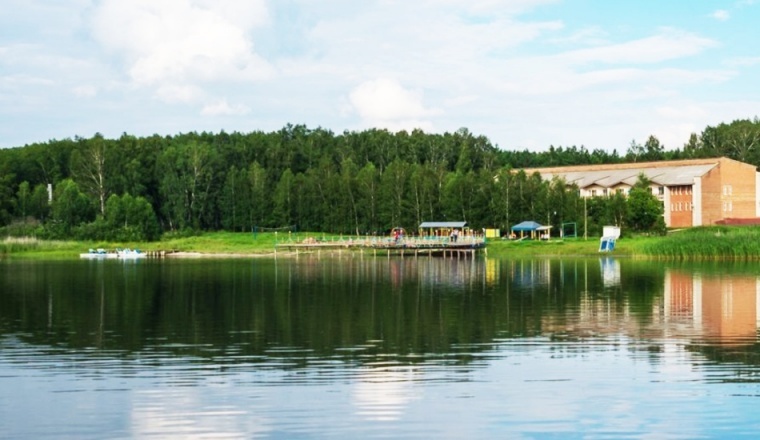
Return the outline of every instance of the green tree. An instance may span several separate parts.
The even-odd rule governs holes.
[[[384,228],[387,229],[399,226],[408,225],[406,221],[407,201],[405,197],[410,173],[410,169],[409,164],[399,159],[394,159],[387,167],[380,177],[380,194],[382,198],[380,205],[381,222]]]
[[[651,182],[642,173],[630,191],[627,202],[627,226],[634,231],[643,232],[663,233],[665,229],[663,213],[664,209],[662,204],[652,192],[650,186]]]
[[[424,221],[436,218],[437,205],[438,197],[436,193],[435,176],[428,165],[413,164],[409,181],[409,199],[416,226]]]
[[[22,218],[25,224],[29,213],[30,206],[31,200],[31,191],[29,182],[23,181],[19,186],[16,196],[17,203],[16,204],[16,212],[17,216]]]
[[[47,220],[50,214],[51,208],[47,186],[43,184],[39,184],[35,186],[30,198],[28,210],[29,214],[39,221],[44,222]]]
[[[491,204],[491,211],[493,215],[493,225],[498,227],[503,231],[508,231],[511,226],[510,191],[514,174],[511,168],[507,167],[503,167],[497,171],[493,178],[494,182],[494,192],[490,202]]]
[[[99,213],[101,216],[105,216],[105,205],[110,191],[107,180],[112,171],[109,167],[108,153],[110,141],[107,141],[99,132],[91,139],[78,139],[79,147],[71,153],[71,163],[72,175],[80,187],[98,201]]]
[[[9,224],[12,216],[11,214],[14,210],[14,200],[12,188],[12,184],[13,176],[9,174],[4,175],[0,175],[0,226]]]
[[[168,222],[171,229],[181,229],[188,228],[201,229],[209,227],[212,223],[210,219],[213,217],[212,202],[218,155],[209,145],[195,140],[190,140],[186,142],[182,141],[169,147],[162,152],[158,160],[157,169],[161,176],[160,181],[160,194],[163,200],[163,213]]]
[[[150,241],[158,238],[160,231],[154,210],[149,202],[143,196],[133,197],[129,194],[124,194],[123,196],[111,195],[107,202],[107,211],[106,222],[109,232],[107,238],[124,241]]]
[[[243,169],[239,170],[234,165],[227,171],[224,185],[220,199],[220,208],[221,222],[224,229],[231,231],[245,231],[251,227],[250,221],[251,217],[250,211],[252,204],[250,199],[251,195],[251,187],[247,170]]]
[[[279,227],[293,224],[295,203],[294,204],[295,194],[295,177],[290,169],[286,169],[282,174],[274,192],[274,207],[273,218],[274,224]]]
[[[358,196],[357,185],[358,187],[357,176],[359,171],[357,166],[351,158],[347,157],[341,162],[340,181],[339,187],[344,201],[341,205],[343,207],[342,211],[343,223],[351,225],[351,228],[356,235],[360,235],[359,214],[359,207],[357,202]]]
[[[52,217],[56,224],[55,233],[61,238],[66,238],[71,232],[73,228],[93,219],[93,215],[92,207],[88,198],[85,194],[81,192],[77,184],[72,179],[65,179],[58,184],[54,191],[52,207]]]
[[[378,217],[379,185],[379,174],[374,164],[369,162],[357,173],[357,190],[359,205],[365,207],[360,212],[360,223],[366,231],[377,231],[379,226]]]
[[[262,226],[266,224],[266,218],[271,212],[271,206],[272,198],[267,191],[267,185],[268,179],[267,170],[260,165],[256,160],[250,165],[248,174],[250,189],[250,226]]]
[[[616,192],[609,196],[610,209],[610,213],[613,220],[613,225],[621,226],[625,224],[626,220],[626,216],[628,212],[628,200],[625,195],[621,192]]]

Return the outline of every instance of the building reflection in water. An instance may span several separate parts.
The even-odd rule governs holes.
[[[507,265],[507,272],[515,294],[540,294],[545,298],[555,298],[546,303],[541,312],[541,331],[555,335],[600,336],[621,334],[646,338],[676,338],[717,346],[756,345],[760,320],[760,276],[748,274],[728,274],[724,272],[701,272],[697,269],[657,269],[651,265],[605,257],[595,260],[497,261],[495,269],[488,264],[486,272],[488,279],[498,279],[491,273],[500,265]]]
[[[748,275],[730,275],[720,274],[707,276],[697,273],[690,273],[668,270],[665,277],[664,302],[664,316],[673,325],[692,325],[694,330],[706,338],[721,344],[731,344],[752,343],[756,341],[758,322],[758,310],[760,290],[760,277]]]

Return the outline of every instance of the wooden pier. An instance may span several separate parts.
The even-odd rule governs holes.
[[[323,241],[312,238],[297,242],[277,243],[276,249],[286,249],[298,253],[307,253],[336,252],[340,253],[344,250],[363,251],[370,251],[377,255],[379,250],[380,254],[404,256],[441,256],[445,258],[471,258],[480,250],[486,251],[486,241],[484,237],[476,236],[463,236],[454,241],[447,237],[429,236],[431,237],[405,237],[397,239],[390,237],[352,238]]]

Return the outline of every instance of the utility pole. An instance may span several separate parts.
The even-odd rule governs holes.
[[[587,240],[587,198],[588,197],[584,196],[584,240]]]

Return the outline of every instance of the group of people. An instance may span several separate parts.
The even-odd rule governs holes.
[[[402,229],[397,228],[393,230],[393,234],[394,242],[397,243],[404,238],[404,230]]]
[[[460,232],[459,231],[458,229],[453,229],[450,234],[450,240],[452,243],[456,243]]]

